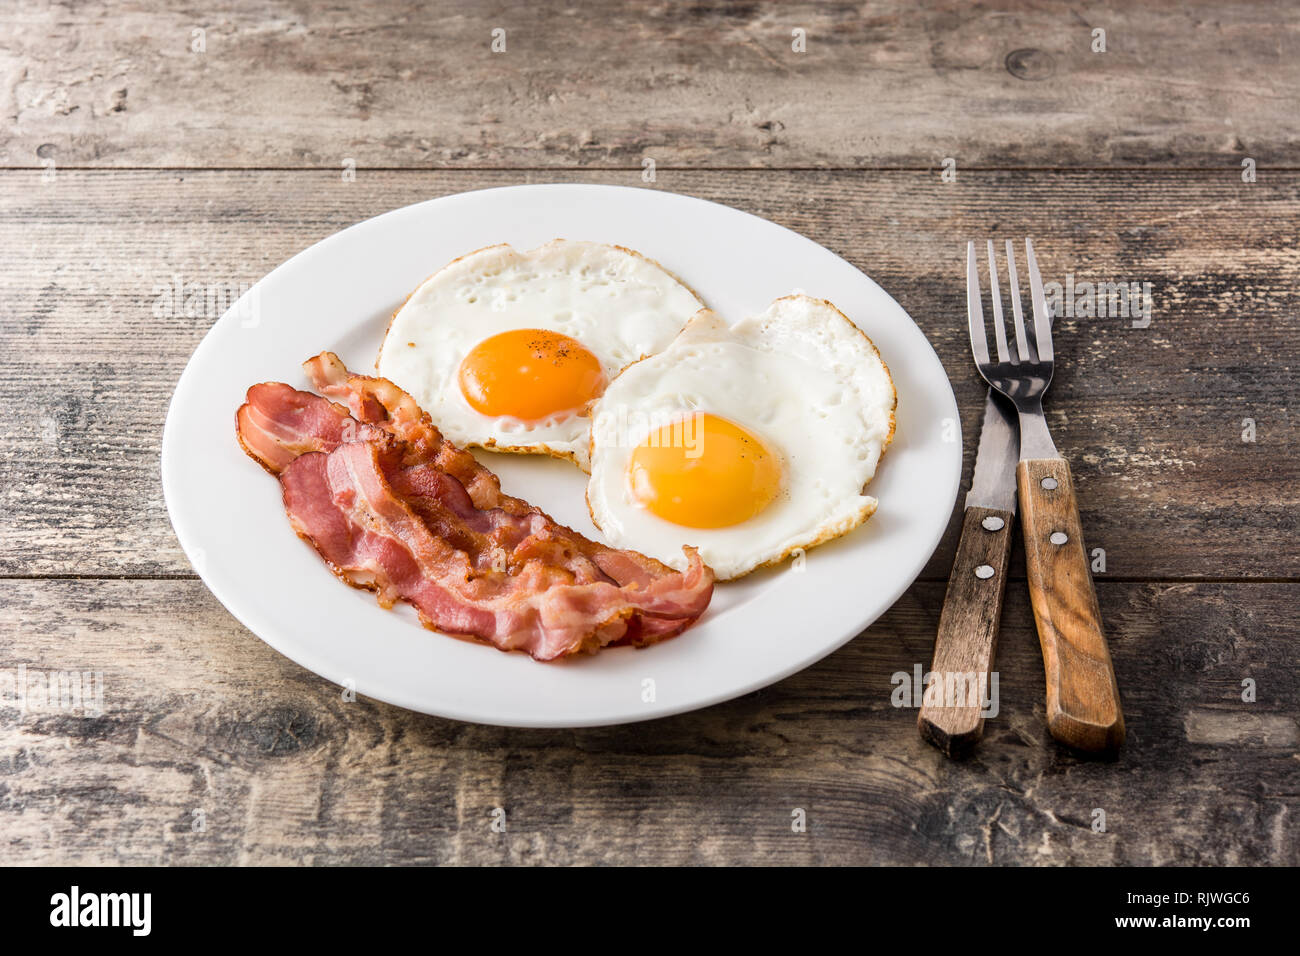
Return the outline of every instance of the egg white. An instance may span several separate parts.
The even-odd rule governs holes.
[[[797,295],[778,299],[762,314],[728,325],[713,312],[702,309],[664,350],[627,368],[610,384],[593,410],[588,504],[593,520],[613,547],[632,548],[675,567],[684,567],[683,545],[695,546],[720,580],[731,579],[852,530],[871,516],[878,502],[863,492],[894,432],[895,391],[889,372],[870,339],[828,301]],[[627,474],[630,455],[652,430],[693,412],[703,412],[729,419],[754,433],[782,462],[782,487],[776,499],[754,517],[734,526],[712,529],[681,527],[651,513],[634,500]]]
[[[569,458],[586,470],[590,419],[581,414],[535,424],[508,417],[493,418],[480,413],[467,402],[459,386],[458,371],[466,355],[483,340],[508,330],[532,328],[550,330],[574,338],[597,358],[608,383],[629,364],[664,348],[702,305],[694,292],[654,261],[621,247],[591,242],[558,239],[523,254],[506,244],[491,246],[457,259],[422,283],[394,315],[376,364],[377,372],[411,394],[445,435],[456,444]]]

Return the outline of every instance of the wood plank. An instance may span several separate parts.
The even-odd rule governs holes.
[[[978,425],[982,395],[967,352],[961,242],[968,236],[1036,234],[1045,275],[1079,280],[1153,283],[1153,315],[1147,329],[1122,318],[1061,318],[1057,336],[1062,362],[1047,402],[1053,437],[1074,466],[1088,547],[1106,549],[1106,574],[1124,577],[1296,577],[1300,437],[1292,406],[1300,336],[1300,257],[1293,223],[1300,219],[1300,173],[1272,174],[1250,187],[1232,175],[1071,172],[963,174],[955,185],[923,173],[751,172],[665,173],[656,185],[750,210],[810,236],[871,274],[905,306],[934,344],[954,383],[968,440]],[[414,201],[467,189],[554,178],[543,172],[365,172],[352,184],[328,172],[63,172],[43,186],[34,172],[0,173],[0,245],[7,261],[0,277],[0,400],[4,401],[0,573],[10,575],[189,575],[165,515],[157,473],[161,428],[170,394],[186,360],[219,311],[205,303],[193,316],[159,306],[159,290],[176,280],[211,287],[253,282],[287,257],[345,225]],[[925,575],[946,579],[958,531],[956,522]],[[635,184],[636,173],[566,174],[570,180]],[[1246,417],[1256,422],[1256,441],[1241,441]],[[1018,550],[1012,574],[1024,575]],[[966,441],[967,476],[974,442]]]
[[[772,688],[699,712],[640,725],[567,731],[534,731],[473,726],[415,714],[362,698],[346,704],[338,688],[293,665],[240,627],[196,581],[0,581],[0,676],[66,670],[103,672],[103,715],[41,708],[37,694],[23,713],[12,690],[0,683],[0,823],[9,857],[33,863],[620,863],[741,863],[1300,864],[1297,830],[1300,689],[1293,678],[1299,584],[1100,584],[1099,591],[1129,721],[1129,740],[1117,763],[1081,759],[1056,747],[1044,727],[1042,668],[1024,586],[1010,586],[999,651],[1000,713],[988,721],[985,740],[969,761],[953,763],[918,737],[915,710],[891,706],[892,675],[928,665],[943,586],[917,585],[872,630],[826,660]],[[506,809],[507,833],[489,829],[495,807]],[[1258,701],[1240,701],[1244,678],[1257,681]],[[794,810],[807,814],[807,833],[791,831]],[[1106,832],[1091,829],[1096,808],[1106,812]]]
[[[647,155],[661,166],[791,167],[936,166],[950,156],[961,166],[1237,166],[1246,155],[1263,165],[1292,164],[1299,143],[1300,19],[1294,6],[1270,3],[1164,2],[1110,6],[1018,5],[1009,10],[950,0],[918,7],[900,0],[861,4],[702,2],[642,5],[603,0],[562,10],[523,2],[483,5],[464,0],[317,5],[265,0],[166,10],[140,0],[93,5],[35,7],[8,0],[0,62],[7,121],[0,130],[0,164],[183,167],[338,167],[347,158],[364,167],[638,167]],[[1093,53],[1093,30],[1105,29],[1107,52]],[[505,29],[506,51],[491,52],[494,29]],[[806,32],[806,53],[793,52],[795,28]],[[195,29],[204,30],[204,52],[192,52]]]

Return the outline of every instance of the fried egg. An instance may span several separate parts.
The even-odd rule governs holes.
[[[873,514],[878,502],[863,492],[894,432],[895,390],[888,370],[869,338],[828,301],[797,295],[778,299],[763,313],[729,325],[711,311],[702,309],[664,350],[627,368],[611,382],[593,410],[588,504],[593,520],[613,547],[634,549],[676,567],[683,567],[682,545],[695,546],[720,580],[732,579],[853,530]]]
[[[379,374],[410,393],[449,439],[458,444],[568,458],[587,469],[590,405],[625,366],[664,348],[702,304],[691,290],[657,263],[623,247],[583,241],[556,240],[524,254],[503,243],[458,258],[420,285],[393,317],[376,366]]]

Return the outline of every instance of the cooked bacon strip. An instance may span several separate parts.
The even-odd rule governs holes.
[[[550,524],[541,514],[515,519],[499,509],[478,513],[491,528],[461,529],[484,540],[472,543],[435,533],[425,516],[448,518],[453,511],[436,496],[417,495],[418,505],[395,490],[404,484],[412,488],[437,470],[430,465],[404,465],[401,443],[347,442],[328,453],[307,453],[288,465],[281,476],[285,505],[295,530],[314,545],[333,571],[347,583],[376,591],[381,604],[389,607],[399,598],[415,605],[425,625],[444,632],[481,638],[504,650],[522,650],[543,661],[595,650],[612,643],[645,643],[678,633],[694,618],[682,619],[683,597],[696,601],[702,590],[711,590],[711,575],[693,553],[691,570],[661,587],[633,594],[604,578],[587,573],[583,562],[572,568],[556,561]]]
[[[505,650],[521,649],[544,661],[599,648],[625,636],[634,610],[615,585],[602,581],[575,583],[567,570],[537,559],[508,556],[517,566],[511,573],[484,568],[467,553],[433,532],[391,486],[386,473],[400,468],[400,455],[375,443],[351,442],[326,455],[312,452],[287,466],[282,477],[286,508],[297,532],[311,541],[336,573],[348,583],[374,590],[385,607],[402,598],[415,605],[424,623],[443,632],[481,638]]]
[[[644,643],[680,632],[706,609],[712,590],[712,577],[691,548],[689,570],[680,573],[661,565],[663,572],[651,578],[637,560],[651,560],[634,552],[614,550],[589,540],[534,508],[515,516],[500,508],[477,510],[461,483],[435,466],[423,463],[412,465],[402,459],[400,467],[391,460],[384,470],[393,488],[408,503],[430,529],[447,540],[462,542],[464,551],[482,556],[475,568],[517,574],[531,561],[542,561],[558,573],[567,572],[566,583],[604,582],[620,588],[622,600],[632,604],[638,613],[626,642]],[[626,578],[637,578],[633,584],[626,583]]]
[[[272,474],[277,475],[291,462],[302,454],[315,451],[329,451],[345,441],[378,439],[385,434],[382,429],[359,422],[350,416],[345,408],[310,393],[297,390],[284,383],[270,382],[252,386],[247,393],[247,402],[236,411],[237,437],[245,452]]]
[[[350,584],[376,591],[385,607],[402,598],[416,606],[425,624],[441,631],[478,637],[506,650],[521,649],[544,661],[617,643],[643,645],[679,634],[703,613],[712,594],[712,574],[690,548],[688,570],[680,573],[635,552],[617,551],[591,541],[519,499],[502,494],[496,476],[442,436],[411,398],[386,380],[351,376],[331,352],[314,359],[333,380],[323,383],[367,420],[359,422],[341,405],[276,382],[253,386],[237,416],[241,446],[270,472],[280,475],[286,507],[296,531],[312,543],[338,576]]]
[[[446,439],[410,395],[388,380],[351,373],[335,353],[326,351],[303,363],[303,367],[317,389],[325,396],[343,401],[358,421],[379,427],[412,444],[430,461],[463,483],[477,508],[500,508],[517,515],[536,510],[526,502],[502,493],[497,476],[481,464],[469,453]]]
[[[325,351],[303,363],[303,367],[317,389],[324,395],[344,402],[359,421],[381,428],[414,445],[442,470],[458,479],[468,491],[475,506],[481,509],[500,508],[515,516],[541,512],[526,502],[503,493],[496,475],[482,465],[469,453],[446,439],[410,395],[388,380],[351,373],[335,353]],[[584,554],[620,585],[646,587],[674,571],[660,562],[634,551],[619,551],[592,541],[570,529],[558,526],[568,536],[572,547]]]
[[[457,538],[456,522],[493,522],[483,517],[494,514],[498,529],[506,517],[542,520],[555,551],[566,553],[565,561],[585,561],[587,577],[623,583],[649,584],[654,578],[673,572],[664,566],[658,575],[641,567],[631,553],[618,552],[590,541],[572,530],[556,524],[540,510],[499,492],[496,476],[443,438],[432,425],[426,423],[427,433],[418,436],[407,430],[417,441],[408,447],[406,458],[414,462],[451,463],[490,499],[509,507],[477,506],[461,482],[436,464],[418,473],[426,488],[401,487],[401,493],[456,503],[451,521],[441,514],[421,513],[434,531]],[[279,474],[290,461],[306,452],[331,452],[346,440],[389,440],[393,433],[354,420],[343,406],[279,383],[265,383],[253,386],[237,415],[239,440],[247,452],[273,474]],[[603,563],[617,572],[608,576],[599,569]],[[408,471],[403,480],[412,482],[417,472]],[[459,539],[467,548],[478,544]],[[467,458],[473,465],[468,469],[462,458]]]

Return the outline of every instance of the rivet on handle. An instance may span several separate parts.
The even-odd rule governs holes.
[[[1042,488],[1046,490],[1055,490],[1058,486],[1058,481],[1053,477],[1047,476],[1042,478],[1040,483]]]
[[[975,567],[975,573],[976,577],[983,580],[991,578],[995,573],[995,569],[991,566],[986,564]]]
[[[1069,540],[1067,533],[1060,531],[1052,533],[1049,537],[1050,542],[1056,545],[1063,545]]]
[[[981,523],[984,529],[992,532],[1001,530],[1005,524],[1002,518],[995,516],[986,516]]]

